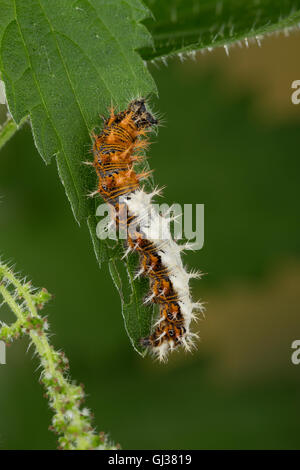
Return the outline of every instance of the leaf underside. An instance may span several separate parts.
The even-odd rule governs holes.
[[[298,26],[300,21],[300,0],[144,0],[145,4],[152,10],[153,18],[146,19],[145,24],[152,35],[154,42],[154,47],[145,47],[140,51],[142,56],[146,61],[175,54],[192,52],[197,50],[222,46],[229,46],[238,41],[245,40],[247,46],[249,39],[257,37],[259,43],[260,36],[287,28],[293,28]]]
[[[108,109],[112,104],[123,110],[130,100],[138,96],[145,96],[156,92],[155,84],[136,49],[151,45],[151,37],[141,22],[149,13],[146,7],[137,0],[77,0],[0,0],[0,68],[10,112],[17,124],[26,116],[30,117],[34,139],[39,152],[47,165],[55,155],[59,174],[76,219],[80,223],[87,220],[98,262],[119,256],[121,246],[111,249],[109,245],[96,237],[96,207],[103,201],[90,199],[86,196],[96,188],[95,174],[81,162],[92,159],[88,152],[91,146],[90,132],[101,125],[100,115],[107,115]],[[137,266],[137,259],[125,262],[125,272],[118,285],[122,301],[122,308],[126,329],[135,348],[140,352],[139,338],[149,334],[152,310],[144,306],[141,300],[147,292],[146,283],[133,279]],[[126,286],[129,295],[121,294]]]

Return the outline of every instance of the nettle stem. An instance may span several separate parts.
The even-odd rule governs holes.
[[[106,450],[118,448],[109,443],[104,433],[97,434],[92,426],[92,419],[90,411],[86,408],[81,408],[84,401],[84,393],[83,386],[74,384],[66,375],[69,367],[68,359],[63,352],[55,350],[49,341],[47,332],[49,327],[47,317],[42,317],[39,312],[51,297],[46,289],[37,290],[32,287],[30,282],[22,282],[16,278],[11,269],[0,261],[0,296],[17,318],[16,322],[9,326],[1,322],[0,335],[0,340],[9,343],[22,336],[28,335],[38,354],[41,364],[42,370],[40,382],[44,385],[49,402],[54,414],[50,428],[59,436],[59,447],[63,449],[81,450],[92,449]]]

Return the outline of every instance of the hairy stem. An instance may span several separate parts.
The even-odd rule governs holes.
[[[44,289],[39,291],[32,288],[29,282],[18,280],[9,267],[0,261],[0,296],[17,318],[16,322],[9,326],[2,323],[0,331],[0,340],[10,342],[23,335],[28,335],[38,354],[42,366],[41,382],[46,389],[46,395],[54,412],[51,429],[59,435],[59,444],[62,449],[84,450],[89,449],[112,449],[116,448],[109,444],[104,433],[97,434],[92,427],[90,411],[86,408],[81,409],[84,398],[83,386],[74,384],[66,375],[68,368],[68,360],[62,351],[55,351],[48,338],[48,322],[46,317],[42,317],[39,312],[52,296]]]

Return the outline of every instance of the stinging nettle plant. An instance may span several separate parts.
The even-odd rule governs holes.
[[[85,395],[83,386],[75,383],[68,377],[69,362],[63,351],[56,351],[49,341],[49,325],[47,317],[40,314],[51,296],[46,289],[34,289],[30,281],[19,280],[8,266],[0,261],[0,297],[2,304],[6,304],[15,315],[16,321],[9,326],[0,321],[0,340],[8,344],[24,336],[29,337],[30,345],[32,344],[39,359],[42,371],[40,375],[40,383],[45,387],[45,395],[54,414],[50,429],[58,435],[59,448],[70,450],[87,450],[92,449],[105,450],[118,448],[109,442],[108,437],[102,432],[97,434],[92,425],[92,416],[90,410],[83,406]]]
[[[148,289],[147,280],[134,278],[137,266],[137,257],[133,256],[121,260],[122,244],[98,240],[96,233],[96,207],[99,201],[88,199],[86,194],[96,186],[95,177],[81,162],[86,159],[85,149],[91,145],[90,132],[101,123],[98,115],[106,115],[111,103],[119,109],[126,107],[130,99],[139,96],[157,96],[157,88],[148,69],[148,62],[164,62],[174,56],[195,58],[198,51],[210,51],[217,47],[224,47],[226,53],[236,44],[249,46],[252,42],[260,46],[263,36],[282,30],[287,34],[300,25],[300,0],[204,0],[76,0],[0,0],[0,77],[4,84],[8,110],[8,119],[0,129],[0,148],[11,138],[25,120],[30,123],[35,144],[43,160],[48,164],[55,159],[60,177],[76,220],[79,224],[87,223],[98,263],[108,262],[111,275],[120,295],[125,327],[135,351],[144,355],[138,340],[149,334],[153,312],[145,307],[142,300]],[[18,324],[6,328],[12,333]]]

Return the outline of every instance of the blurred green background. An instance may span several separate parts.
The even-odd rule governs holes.
[[[156,184],[166,187],[163,202],[205,203],[205,242],[203,250],[186,255],[185,263],[208,274],[193,284],[193,294],[207,303],[207,318],[199,324],[201,339],[197,351],[190,355],[183,352],[172,355],[167,366],[140,357],[133,351],[124,329],[119,300],[106,266],[99,271],[86,227],[76,225],[57,173],[55,161],[47,168],[35,149],[29,127],[25,126],[0,152],[0,247],[2,258],[16,264],[16,269],[31,277],[34,285],[46,287],[55,297],[46,308],[53,334],[52,340],[56,347],[64,349],[70,360],[72,378],[85,384],[88,406],[94,411],[97,428],[106,432],[125,449],[181,449],[300,448],[299,398],[300,394],[300,367],[291,363],[291,342],[300,338],[300,305],[299,142],[300,108],[291,103],[291,82],[300,78],[299,52],[300,38],[299,33],[290,38],[274,37],[265,41],[262,48],[233,49],[228,59],[222,50],[203,57],[199,52],[197,62],[172,60],[168,68],[151,66],[160,94],[159,109],[166,121],[150,151],[150,166],[155,169]],[[37,362],[25,339],[10,346],[7,352],[7,365],[0,367],[0,449],[55,449],[56,437],[47,430],[51,414],[38,381]],[[13,317],[2,307],[0,317],[8,321]]]

